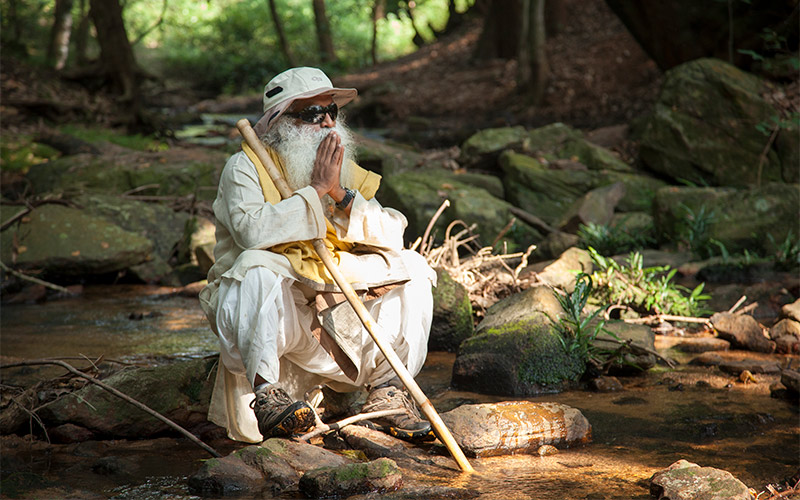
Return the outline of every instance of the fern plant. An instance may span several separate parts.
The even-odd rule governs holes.
[[[602,303],[624,305],[643,315],[660,314],[667,314],[683,316],[699,316],[711,312],[703,308],[703,303],[711,297],[703,293],[704,282],[691,290],[673,282],[677,270],[665,266],[643,267],[643,256],[637,252],[631,253],[627,259],[627,265],[621,265],[612,259],[603,256],[593,248],[589,248],[590,256],[598,269],[590,276],[596,285],[593,298]]]

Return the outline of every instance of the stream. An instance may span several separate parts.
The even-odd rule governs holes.
[[[620,377],[624,391],[607,393],[575,391],[523,399],[540,402],[560,402],[580,409],[593,426],[593,441],[585,446],[566,449],[547,457],[520,455],[470,459],[478,474],[470,476],[454,473],[440,476],[408,477],[411,482],[475,489],[481,499],[649,499],[649,477],[680,459],[728,471],[757,492],[791,477],[800,468],[800,421],[796,404],[771,397],[769,388],[780,376],[756,374],[756,382],[744,383],[720,370],[686,364],[691,357],[670,348],[670,338],[658,337],[658,352],[682,363],[674,371],[660,365],[637,377]],[[4,364],[18,358],[74,357],[104,358],[139,364],[155,364],[216,353],[216,339],[207,326],[196,298],[180,296],[168,288],[139,285],[109,286],[87,286],[81,296],[38,304],[4,305],[0,317],[0,347]],[[208,454],[186,440],[172,436],[136,441],[91,441],[67,445],[52,445],[20,436],[1,437],[3,470],[2,497],[21,498],[36,490],[38,498],[63,498],[64,492],[78,490],[83,498],[150,499],[189,499],[186,478],[197,470]],[[508,400],[512,398],[453,391],[449,386],[455,353],[431,352],[417,380],[440,414],[462,404]],[[799,357],[733,352],[732,356],[769,359],[796,366]],[[221,438],[209,443],[224,455],[243,445]],[[47,371],[31,369],[30,383]]]

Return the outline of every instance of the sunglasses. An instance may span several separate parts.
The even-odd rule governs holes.
[[[333,121],[336,121],[338,114],[338,107],[336,103],[332,103],[324,108],[324,106],[316,105],[309,106],[297,112],[287,112],[283,114],[291,117],[298,118],[307,123],[312,124],[318,124],[324,121],[326,114],[330,116]]]

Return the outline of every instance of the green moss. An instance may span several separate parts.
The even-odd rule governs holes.
[[[61,154],[56,150],[46,145],[38,143],[33,141],[33,136],[25,134],[21,135],[7,134],[3,134],[0,138],[0,170],[26,173],[32,165],[43,163],[58,157]]]

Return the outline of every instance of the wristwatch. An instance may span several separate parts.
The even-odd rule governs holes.
[[[342,200],[336,203],[337,208],[344,210],[350,203],[355,197],[356,191],[348,188],[343,188],[346,193]]]

